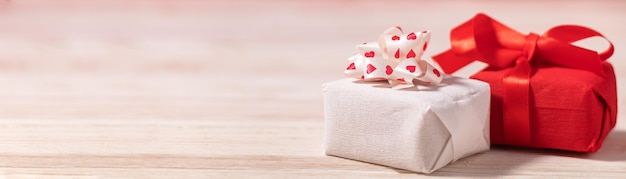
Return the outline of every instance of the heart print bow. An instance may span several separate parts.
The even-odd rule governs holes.
[[[429,63],[420,59],[430,40],[430,31],[425,31],[417,32],[403,33],[401,27],[396,26],[390,28],[380,35],[377,42],[370,42],[358,45],[357,44],[358,54],[349,57],[350,64],[346,69],[345,74],[349,77],[362,79],[368,81],[374,81],[387,80],[393,86],[400,84],[405,84],[414,85],[413,79],[422,81],[424,85],[436,85],[440,83],[443,75]]]

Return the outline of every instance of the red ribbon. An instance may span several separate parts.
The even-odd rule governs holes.
[[[455,28],[451,32],[451,49],[433,57],[446,73],[452,73],[476,60],[484,62],[490,66],[486,70],[512,69],[503,80],[504,87],[503,104],[503,118],[505,143],[512,145],[527,146],[531,145],[530,124],[530,79],[534,70],[540,66],[557,66],[588,71],[604,77],[602,62],[609,58],[614,52],[614,46],[610,43],[610,48],[599,54],[597,52],[572,45],[571,43],[583,39],[596,36],[604,38],[602,34],[585,27],[570,25],[556,26],[540,36],[533,33],[524,35],[502,24],[483,14],[477,14],[475,17]]]

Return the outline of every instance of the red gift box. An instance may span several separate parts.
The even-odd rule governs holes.
[[[616,124],[617,102],[616,81],[613,68],[606,60],[613,54],[613,45],[609,43],[609,49],[600,53],[572,45],[570,43],[583,39],[596,36],[605,38],[599,33],[586,27],[568,25],[555,27],[540,36],[535,34],[524,35],[498,22],[483,14],[479,14],[451,31],[451,49],[433,57],[446,73],[451,73],[475,60],[486,62],[489,66],[471,77],[489,83],[492,88],[490,134],[492,144],[496,144],[536,148],[546,148],[585,152],[595,152],[600,148],[605,137]]]

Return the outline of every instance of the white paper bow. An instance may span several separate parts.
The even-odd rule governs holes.
[[[396,26],[388,29],[378,38],[378,42],[370,42],[357,45],[358,53],[348,58],[351,63],[346,69],[345,74],[349,77],[362,79],[368,81],[388,80],[391,85],[406,84],[413,85],[413,78],[422,81],[424,85],[436,85],[440,83],[443,75],[429,63],[420,59],[430,40],[430,31],[425,31],[417,32],[403,33],[401,27]]]

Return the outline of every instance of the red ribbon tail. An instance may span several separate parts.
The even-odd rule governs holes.
[[[466,66],[472,62],[476,60],[472,58],[457,56],[452,49],[449,50],[442,53],[432,57],[434,61],[438,63],[442,69],[446,74],[450,74],[455,72],[461,68]]]

